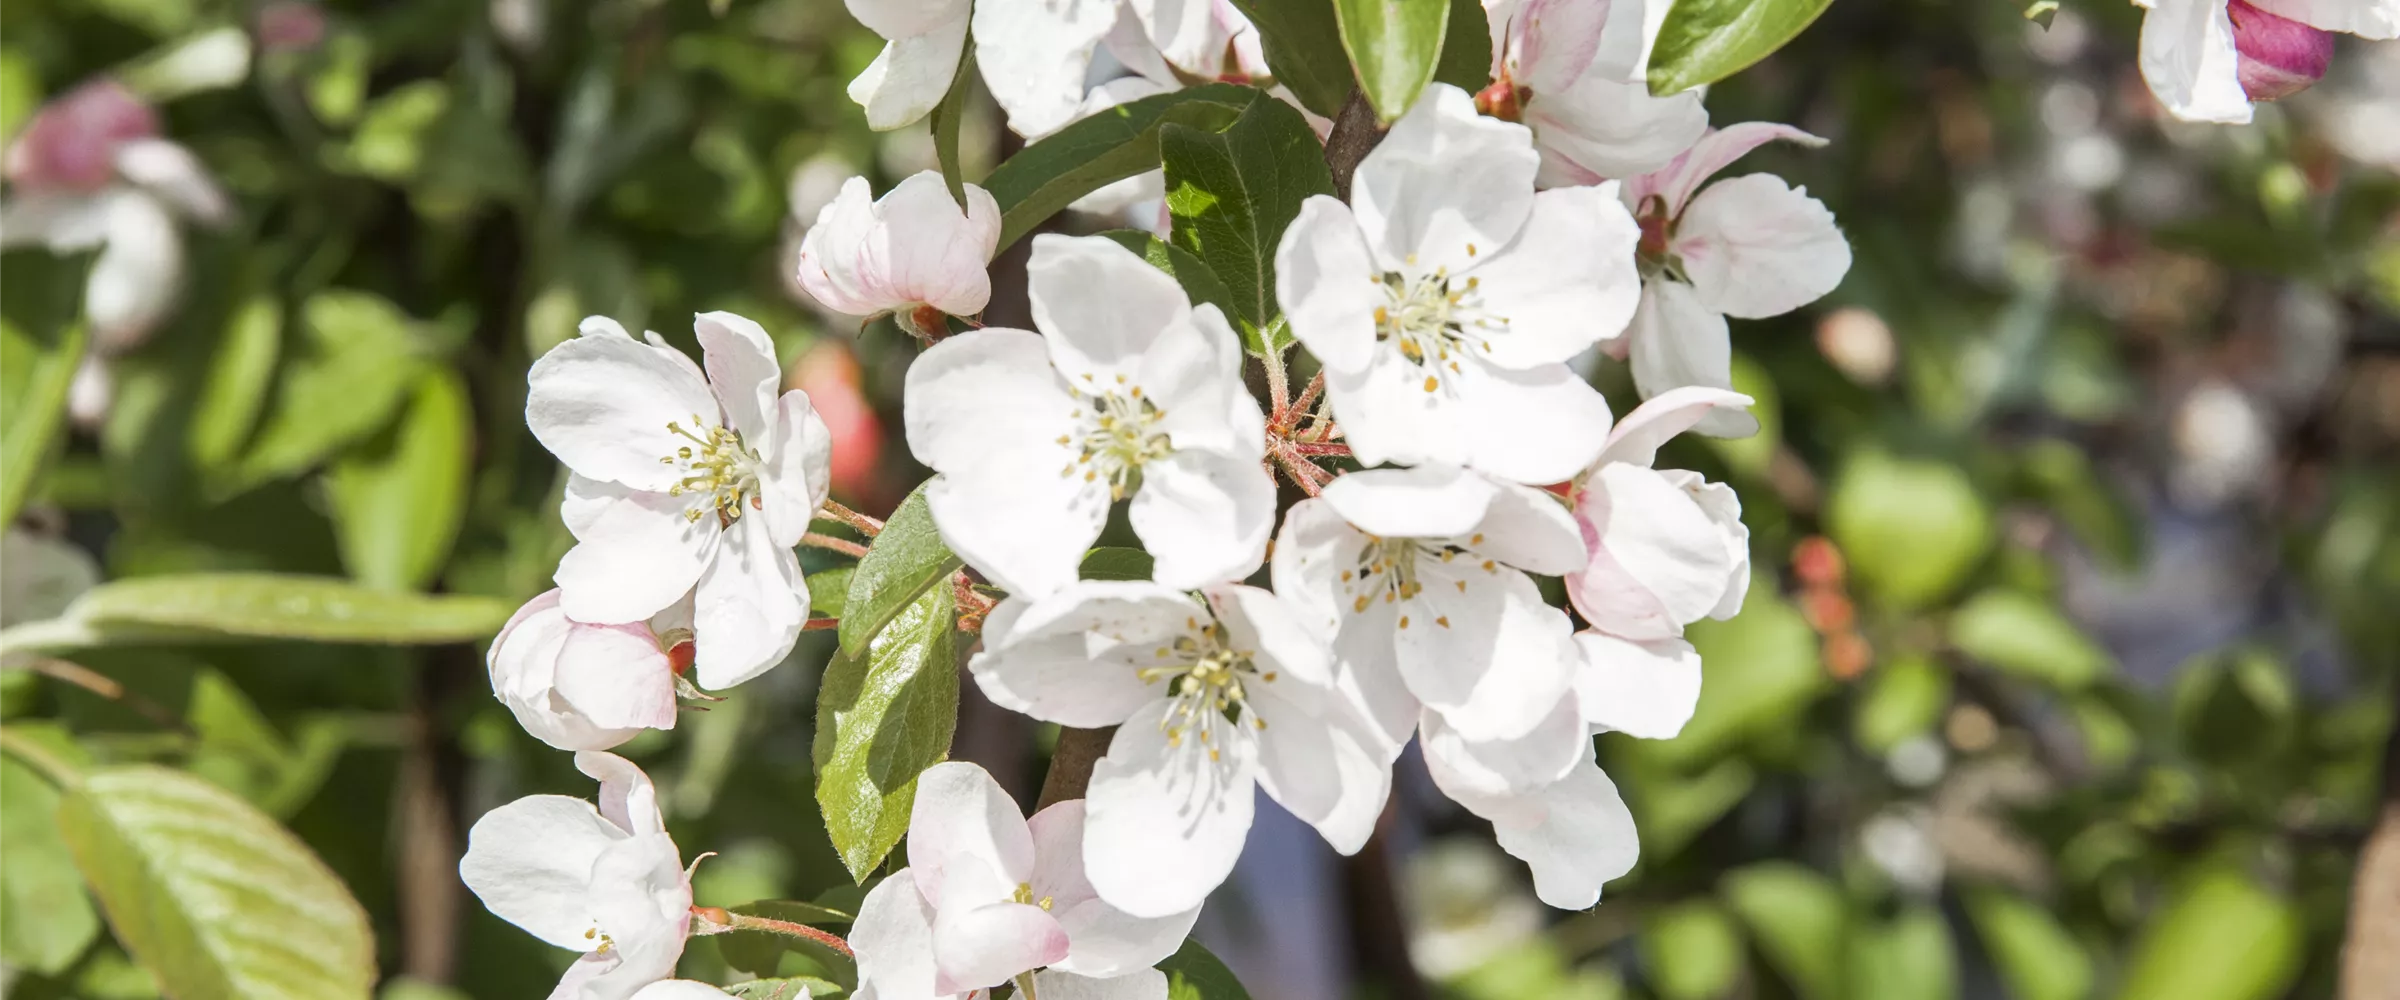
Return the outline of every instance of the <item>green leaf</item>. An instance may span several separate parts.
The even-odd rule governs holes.
[[[1796,37],[1828,7],[1832,0],[1674,0],[1660,29],[1649,59],[1647,78],[1652,94],[1670,95],[1725,78],[1759,61]]]
[[[952,596],[948,587],[927,588],[877,635],[862,655],[840,654],[828,666],[819,690],[813,755],[817,771],[816,796],[826,821],[828,835],[856,882],[864,882],[907,830],[918,773],[945,758],[956,721],[958,694]]]
[[[2114,568],[2129,572],[2137,567],[2144,548],[2143,527],[2130,502],[2107,484],[2085,450],[2063,440],[2049,439],[2029,446],[2022,455],[2021,476],[2030,493],[2052,509],[2083,544],[2106,559]]]
[[[261,295],[242,305],[227,325],[191,419],[188,440],[188,454],[198,468],[212,470],[236,456],[254,428],[273,379],[281,351],[282,311],[274,297]]]
[[[2015,590],[1993,589],[1978,594],[1952,613],[1949,638],[1963,652],[2002,671],[2064,690],[2078,690],[2102,678],[2111,668],[2110,656],[2047,601]]]
[[[1846,901],[1839,886],[1820,872],[1789,862],[1763,862],[1727,874],[1720,887],[1730,907],[1743,918],[1772,966],[1792,984],[1803,1000],[1835,1000],[1842,995],[1847,917]]]
[[[59,809],[59,824],[78,867],[91,885],[119,942],[158,978],[164,992],[181,1000],[338,1000],[368,997],[375,977],[375,946],[366,915],[339,879],[298,838],[232,794],[193,776],[150,765],[93,772],[66,796]]]
[[[964,210],[968,208],[958,146],[960,130],[967,96],[974,78],[974,48],[966,45],[963,49],[949,91],[931,113],[930,128],[938,165],[946,185],[955,202]]]
[[[1108,184],[1160,167],[1158,136],[1160,126],[1167,123],[1214,130],[1230,124],[1255,100],[1272,100],[1256,89],[1229,84],[1210,84],[1146,98],[1097,112],[1029,146],[1000,165],[983,183],[1003,212],[999,248],[1005,249],[1078,198]]]
[[[1706,760],[1753,732],[1782,725],[1827,684],[1819,662],[1817,637],[1796,608],[1773,593],[1772,583],[1756,582],[1740,614],[1727,621],[1702,620],[1687,628],[1687,638],[1709,666],[1713,683],[1704,684],[1693,716],[1675,740],[1642,741],[1635,752],[1686,767]]]
[[[1354,73],[1342,44],[1340,23],[1332,0],[1233,0],[1234,4],[1260,32],[1265,59],[1274,70],[1276,82],[1291,91],[1303,107],[1325,118],[1335,118],[1354,90]]]
[[[844,655],[857,657],[885,626],[928,591],[939,587],[963,562],[943,544],[924,495],[925,486],[920,484],[890,517],[852,573],[838,632],[839,644]]]
[[[1080,563],[1080,579],[1091,580],[1147,581],[1153,578],[1154,558],[1144,550],[1122,547],[1104,546],[1091,549]]]
[[[1854,456],[1838,476],[1827,504],[1826,523],[1832,537],[1865,587],[1899,611],[1929,606],[1950,593],[1978,563],[1994,541],[1993,523],[1987,506],[1963,471],[1949,464],[1895,458],[1875,451]]]
[[[779,978],[754,980],[722,987],[723,992],[742,1000],[821,1000],[846,993],[846,989],[838,984],[813,977],[798,976]]]
[[[1433,80],[1450,20],[1450,0],[1335,0],[1343,46],[1356,70],[1360,85],[1382,121],[1388,123],[1400,118]]]
[[[464,519],[472,460],[474,417],[463,380],[448,368],[427,368],[395,427],[338,458],[327,472],[326,485],[342,559],[355,578],[372,587],[395,590],[421,589],[434,580],[446,562]]]
[[[1469,0],[1450,2],[1445,38],[1434,74],[1434,81],[1456,86],[1472,94],[1482,90],[1491,80],[1491,47],[1488,15],[1482,3]]]
[[[1194,305],[1204,303],[1215,305],[1242,332],[1245,348],[1255,354],[1259,353],[1255,330],[1240,320],[1241,313],[1233,293],[1201,259],[1182,247],[1166,242],[1147,232],[1130,229],[1118,229],[1099,233],[1144,258],[1147,262],[1175,278]]]
[[[75,962],[99,931],[99,918],[86,894],[56,820],[61,793],[13,757],[0,757],[0,842],[7,846],[0,854],[0,960],[54,978]]]
[[[713,936],[720,953],[730,967],[768,979],[778,975],[786,952],[796,953],[842,981],[828,984],[838,992],[856,984],[855,962],[824,945],[795,936],[762,931],[736,930]],[[784,900],[763,900],[729,908],[736,914],[759,916],[820,928],[846,925],[853,922],[854,916],[809,903]]]
[[[1221,961],[1196,941],[1187,939],[1175,954],[1158,963],[1157,968],[1168,977],[1170,1000],[1249,1000],[1249,994],[1230,970]]]
[[[1875,753],[1885,753],[1903,741],[1928,731],[1939,721],[1951,698],[1951,676],[1937,664],[1922,654],[1902,653],[1876,668],[1867,683],[1852,720],[1854,736],[1861,747]]]
[[[2046,30],[2051,24],[2060,8],[2060,0],[2033,0],[2024,10],[2023,15],[2026,20],[2034,22]]]
[[[287,365],[277,389],[275,404],[248,453],[216,485],[218,493],[231,495],[315,466],[340,449],[386,426],[415,386],[422,362],[415,355],[411,321],[389,302],[373,294],[331,290],[309,298],[303,309],[311,352]]]
[[[269,638],[377,644],[425,644],[475,641],[491,637],[514,611],[507,601],[489,597],[457,595],[434,596],[375,590],[336,578],[264,573],[200,573],[139,577],[108,582],[80,596],[60,619],[13,627],[0,634],[0,649],[58,649],[212,638]]]
[[[1172,243],[1201,260],[1231,293],[1235,309],[1226,318],[1246,327],[1246,340],[1254,340],[1280,312],[1275,290],[1275,254],[1284,232],[1309,196],[1333,194],[1333,183],[1318,140],[1299,111],[1277,100],[1254,101],[1231,126],[1214,133],[1171,124],[1162,127],[1159,140],[1165,175],[1166,200],[1173,219]]]
[[[2090,960],[2081,945],[2058,922],[2048,910],[2006,890],[1978,886],[1963,892],[1963,905],[2014,1000],[2081,1000],[2090,995],[2094,975]]]
[[[1849,940],[1848,1000],[1911,1000],[1958,996],[1957,960],[1948,925],[1937,909],[1923,903],[1905,907],[1889,924],[1859,926]]]
[[[0,429],[0,524],[13,522],[58,437],[74,375],[82,362],[87,337],[80,323],[66,328],[46,351],[34,346],[11,323],[0,327],[0,336],[12,341],[7,352],[12,364],[23,364],[16,357],[28,357],[32,369],[20,397],[7,401],[5,429]]]
[[[1746,960],[1741,931],[1724,909],[1711,900],[1703,897],[1680,902],[1653,912],[1644,923],[1639,940],[1644,963],[1662,1000],[1709,1000],[1728,994],[1737,982]]]
[[[855,569],[850,565],[816,572],[805,577],[810,597],[811,616],[838,619],[842,617]]]

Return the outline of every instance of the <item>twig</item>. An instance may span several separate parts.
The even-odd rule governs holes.
[[[1098,760],[1105,756],[1116,731],[1115,726],[1098,729],[1061,728],[1035,811],[1062,801],[1083,798],[1087,792],[1092,772]]]
[[[860,543],[812,532],[803,535],[799,544],[821,548],[856,557],[863,558],[869,550],[867,546]]]
[[[838,619],[832,618],[809,618],[802,627],[802,631],[817,631],[838,630],[840,623]]]
[[[164,728],[183,733],[191,733],[188,725],[172,711],[138,693],[127,691],[121,683],[83,665],[52,657],[33,657],[24,662],[25,668],[90,692],[103,698],[121,702]]]
[[[1290,394],[1287,369],[1281,351],[1270,349],[1261,355],[1268,385],[1270,401],[1270,413],[1281,414],[1290,404]]]
[[[818,512],[825,516],[850,526],[870,538],[879,535],[885,522],[852,510],[828,498]]]
[[[1333,179],[1336,196],[1345,201],[1349,199],[1352,178],[1358,165],[1381,139],[1384,133],[1375,113],[1362,91],[1354,89],[1348,101],[1338,114],[1326,141],[1324,155]]]
[[[851,947],[842,937],[826,931],[793,922],[729,911],[721,908],[696,906],[691,909],[695,923],[694,933],[701,935],[721,934],[736,931],[755,931],[782,935],[809,941],[831,949],[846,957],[856,957]]]
[[[1307,414],[1310,407],[1314,404],[1325,385],[1325,374],[1320,370],[1303,389],[1299,396],[1277,413],[1270,429],[1282,432],[1287,436]]]

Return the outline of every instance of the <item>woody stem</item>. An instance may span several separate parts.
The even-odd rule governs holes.
[[[800,544],[821,548],[856,557],[864,557],[867,552],[867,546],[848,540],[812,532],[803,535]]]
[[[829,932],[792,922],[745,914],[729,912],[730,929],[767,932],[807,940],[832,949],[845,956],[854,957],[851,946],[842,938]]]
[[[841,522],[870,537],[878,536],[885,522],[852,510],[828,498],[819,510],[821,515]]]

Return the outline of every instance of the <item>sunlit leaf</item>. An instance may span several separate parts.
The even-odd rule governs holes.
[[[1686,900],[1655,911],[1646,917],[1639,938],[1644,961],[1663,1000],[1709,1000],[1726,995],[1738,981],[1745,960],[1742,932],[1725,910],[1710,899],[1703,897]]]
[[[7,846],[0,854],[0,960],[51,977],[63,972],[80,956],[99,930],[99,918],[85,892],[57,823],[60,792],[13,757],[0,757],[0,842]]]
[[[1392,122],[1404,115],[1434,78],[1450,19],[1450,0],[1335,0],[1344,49],[1349,55],[1361,87],[1383,121]]]
[[[466,514],[468,480],[472,472],[473,414],[462,378],[447,369],[427,369],[395,426],[337,458],[325,478],[343,561],[360,582],[383,589],[421,589],[433,580],[446,561]]]
[[[1650,53],[1647,81],[1653,94],[1668,95],[1720,80],[1742,70],[1782,47],[1803,31],[1829,6],[1832,0],[1673,0]]]
[[[1260,353],[1259,334],[1279,314],[1274,261],[1281,237],[1308,196],[1333,194],[1332,179],[1315,136],[1299,111],[1277,100],[1254,101],[1233,124],[1215,133],[1172,124],[1162,126],[1159,142],[1164,165],[1167,203],[1173,220],[1171,243],[1197,257],[1231,294],[1234,312],[1225,317],[1244,329],[1253,353]]]
[[[1233,0],[1234,5],[1251,21],[1261,35],[1264,56],[1275,73],[1277,83],[1290,90],[1302,106],[1324,118],[1335,118],[1354,89],[1354,73],[1342,43],[1340,24],[1332,0]]]
[[[1950,593],[1985,555],[1995,538],[1988,506],[1963,471],[1946,463],[1898,458],[1872,451],[1856,454],[1842,470],[1827,501],[1826,522],[1832,537],[1867,590],[1900,610],[1926,607]]]
[[[1843,996],[1845,943],[1849,932],[1846,900],[1839,885],[1815,870],[1789,862],[1763,862],[1726,874],[1720,889],[1732,910],[1740,915],[1774,967],[1805,1000],[1838,1000]]]
[[[1106,185],[1160,167],[1158,129],[1165,122],[1212,130],[1228,126],[1254,100],[1267,99],[1256,89],[1227,84],[1210,84],[1137,100],[1092,114],[1030,145],[995,169],[983,183],[1003,212],[1000,248],[1009,246],[1079,198]]]
[[[829,836],[854,880],[863,883],[907,830],[918,774],[946,757],[956,720],[958,699],[952,596],[947,587],[928,588],[878,633],[861,655],[841,654],[828,665],[817,696],[817,718],[813,754],[817,771],[816,794]]]
[[[1170,1000],[1249,1000],[1250,995],[1233,974],[1219,959],[1196,941],[1187,939],[1175,954],[1158,963],[1158,968],[1168,976]]]
[[[918,601],[921,595],[940,586],[961,564],[961,559],[942,542],[920,484],[895,511],[851,574],[838,635],[844,655],[857,657],[887,624]]]
[[[15,626],[0,634],[0,649],[57,649],[200,639],[267,638],[378,644],[470,642],[491,637],[514,611],[510,602],[485,596],[427,595],[376,590],[336,578],[264,573],[203,573],[139,577],[107,582],[78,598],[60,619]]]
[[[2011,995],[2021,1000],[2077,1000],[2089,996],[2093,977],[2091,962],[2084,950],[2047,909],[2001,888],[1977,887],[1963,893],[1965,908]]]
[[[2013,590],[1995,589],[1977,594],[1954,612],[1950,621],[1950,641],[1974,658],[2006,672],[2068,690],[2083,688],[2105,675],[2112,668],[2109,655],[2046,600]]]

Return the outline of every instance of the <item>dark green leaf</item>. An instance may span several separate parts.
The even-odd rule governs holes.
[[[1979,887],[1967,890],[1962,897],[1966,909],[2011,996],[2021,1000],[2080,1000],[2090,995],[2093,975],[2090,959],[2078,943],[2048,910],[2003,889]]]
[[[1,633],[0,648],[59,649],[134,643],[161,639],[272,638],[333,642],[396,644],[467,642],[490,638],[513,612],[510,603],[496,598],[460,595],[435,596],[375,590],[337,578],[265,573],[201,573],[139,577],[108,582],[80,596],[60,619],[18,626]]]
[[[1434,81],[1456,86],[1472,94],[1484,88],[1491,80],[1492,56],[1488,15],[1482,3],[1469,0],[1456,0],[1450,4],[1444,42],[1435,70]]]
[[[842,566],[807,575],[806,582],[810,597],[810,614],[815,617],[839,619],[842,615],[855,569],[851,566]]]
[[[907,497],[889,519],[851,575],[838,634],[843,654],[857,657],[884,626],[931,589],[937,589],[962,563],[943,543],[929,509],[922,484]]]
[[[193,776],[148,765],[93,772],[60,803],[59,823],[78,867],[93,887],[118,941],[157,977],[164,992],[181,1000],[339,1000],[368,997],[376,974],[375,945],[366,915],[343,884],[298,838],[235,796]]]
[[[1720,80],[1753,64],[1795,38],[1829,6],[1832,0],[1674,0],[1656,39],[1649,61],[1647,77],[1652,94],[1669,95]]]
[[[1960,650],[2002,671],[2071,691],[2090,685],[2110,670],[2110,656],[2046,600],[2012,590],[1994,589],[1980,593],[1960,607],[1950,620],[1950,639]]]
[[[193,414],[188,440],[189,454],[196,466],[210,470],[234,458],[251,433],[266,399],[281,351],[282,310],[274,298],[262,295],[244,304],[229,321]]]
[[[1141,230],[1119,229],[1099,233],[1141,256],[1148,262],[1176,279],[1194,304],[1208,303],[1216,306],[1244,332],[1245,348],[1255,348],[1250,330],[1239,318],[1240,314],[1232,291],[1193,253]]]
[[[1167,123],[1214,130],[1228,126],[1254,100],[1267,99],[1260,90],[1229,84],[1210,84],[1134,101],[1095,113],[1025,148],[995,169],[983,185],[994,197],[1003,214],[999,247],[1005,249],[1075,200],[1110,183],[1159,167],[1158,129]]]
[[[964,47],[949,91],[931,113],[930,127],[938,164],[949,192],[963,211],[968,208],[958,148],[960,127],[963,120],[966,100],[974,79],[974,48]]]
[[[1763,862],[1729,873],[1720,886],[1727,902],[1746,924],[1769,960],[1804,1000],[1835,1000],[1842,996],[1844,944],[1848,930],[1846,902],[1840,887],[1820,872],[1789,862]]]
[[[13,757],[0,757],[0,842],[7,846],[0,854],[0,960],[53,977],[70,966],[99,931],[99,918],[84,890],[56,821],[61,793]]]
[[[1450,0],[1334,0],[1344,47],[1356,71],[1360,85],[1381,119],[1387,123],[1397,120],[1410,108],[1434,78],[1450,19]]]
[[[1187,939],[1175,954],[1156,965],[1168,978],[1170,1000],[1249,1000],[1249,995],[1231,971],[1216,957],[1196,941]]]
[[[1140,549],[1104,546],[1091,549],[1080,563],[1080,579],[1091,580],[1146,581],[1152,579],[1154,562],[1150,554]]]
[[[1355,88],[1353,71],[1342,43],[1340,23],[1332,0],[1233,0],[1234,5],[1252,22],[1261,35],[1264,56],[1275,73],[1276,82],[1290,90],[1302,106],[1324,118],[1335,118]]]
[[[46,349],[35,347],[12,324],[0,329],[0,336],[12,342],[8,351],[11,363],[23,364],[19,357],[29,360],[31,369],[21,396],[8,401],[6,426],[0,429],[0,524],[13,522],[60,432],[70,387],[84,356],[86,333],[80,324],[62,330],[57,341]]]
[[[1332,179],[1322,157],[1321,146],[1300,112],[1279,101],[1259,100],[1222,132],[1208,132],[1171,124],[1162,127],[1159,142],[1165,173],[1166,200],[1173,218],[1172,243],[1196,256],[1229,290],[1236,310],[1226,317],[1245,328],[1253,341],[1280,312],[1275,292],[1274,258],[1282,235],[1309,196],[1333,194]]]
[[[434,580],[447,560],[466,513],[468,480],[472,472],[473,414],[462,378],[448,369],[427,368],[396,425],[339,457],[327,472],[326,486],[343,561],[355,578],[371,587],[396,590],[421,589]]]
[[[877,635],[862,655],[840,654],[829,664],[819,690],[813,754],[817,771],[816,795],[832,842],[856,882],[864,882],[907,830],[918,773],[945,758],[956,721],[958,694],[952,595],[947,586],[926,589]]]

